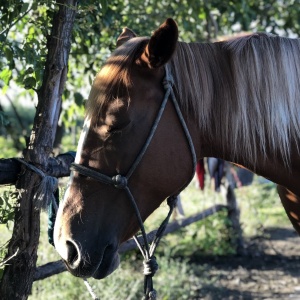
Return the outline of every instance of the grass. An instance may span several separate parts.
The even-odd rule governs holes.
[[[189,259],[196,251],[204,255],[208,254],[221,255],[231,254],[233,250],[228,242],[228,231],[226,225],[226,215],[222,212],[189,226],[163,238],[159,247],[157,258],[160,268],[154,278],[154,286],[158,293],[158,298],[163,300],[188,299],[196,299],[200,289],[209,283],[210,279],[205,276],[205,268],[194,263],[190,263]],[[260,184],[256,181],[253,185],[235,190],[241,211],[241,219],[244,236],[249,237],[262,234],[262,227],[275,226],[290,226],[273,184]],[[99,281],[90,278],[90,282],[100,300],[129,299],[141,299],[143,289],[142,260],[135,250],[122,255],[120,268],[107,278]],[[34,283],[30,300],[41,299],[65,299],[69,300],[91,299],[82,280],[65,272]],[[225,204],[225,200],[221,193],[217,195],[208,188],[203,192],[196,188],[193,181],[181,195],[184,208],[186,215],[193,214],[215,204]],[[47,241],[47,216],[42,212],[41,219],[41,237],[38,252],[38,266],[60,258],[53,247]],[[159,209],[146,221],[146,230],[150,231],[158,225],[166,215],[168,210],[167,203],[163,203]],[[0,225],[1,244],[4,237],[9,235],[9,230]]]

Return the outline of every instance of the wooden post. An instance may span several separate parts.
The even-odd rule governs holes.
[[[229,224],[232,234],[231,239],[232,246],[235,247],[237,255],[245,255],[245,250],[242,231],[240,223],[240,213],[232,184],[228,183],[226,183],[227,187],[226,198],[228,210],[228,218],[230,221],[230,226]]]

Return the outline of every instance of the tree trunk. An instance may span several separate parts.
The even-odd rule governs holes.
[[[71,37],[73,25],[76,13],[77,1],[73,0],[57,0],[58,10],[54,15],[51,34],[48,40],[48,53],[42,86],[38,93],[38,104],[29,144],[25,152],[24,159],[45,172],[49,155],[52,151],[61,104],[61,97],[66,79],[68,58],[71,44]],[[0,287],[0,298],[5,300],[16,299],[27,299],[32,287],[37,257],[37,252],[40,230],[40,210],[32,200],[34,196],[41,179],[40,176],[25,168],[23,173],[19,178],[16,185],[19,192],[19,204],[16,210],[14,228],[12,238],[9,244],[7,257],[13,256],[5,268]]]

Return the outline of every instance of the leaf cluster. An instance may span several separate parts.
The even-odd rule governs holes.
[[[0,196],[0,224],[6,224],[10,221],[13,221],[14,217],[14,212],[16,205],[17,195],[16,191],[15,193],[10,192],[12,191],[5,190]]]
[[[54,7],[51,2],[43,1],[35,1],[31,2],[16,0],[6,1],[1,4],[0,24],[3,29],[0,33],[0,78],[5,92],[11,80],[20,86],[26,89],[37,89],[41,83],[44,67],[47,49],[47,37],[49,33]]]

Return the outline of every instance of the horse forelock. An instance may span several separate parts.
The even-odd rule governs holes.
[[[242,153],[256,165],[258,152],[281,157],[285,163],[289,164],[292,142],[299,150],[300,127],[300,40],[291,39],[263,34],[255,34],[224,42],[201,44],[194,43],[188,44],[179,42],[175,55],[169,63],[179,97],[179,101],[182,108],[189,116],[192,112],[194,118],[198,121],[199,130],[205,130],[212,139],[219,139],[224,148],[230,145],[234,158]]]
[[[130,73],[130,69],[143,45],[148,38],[144,37],[139,37],[131,39],[116,49],[106,61],[100,71],[96,76],[93,83],[87,103],[86,110],[86,115],[92,117],[90,116],[98,115],[103,106],[104,106],[115,97],[119,90],[121,88],[126,90],[131,84]]]

